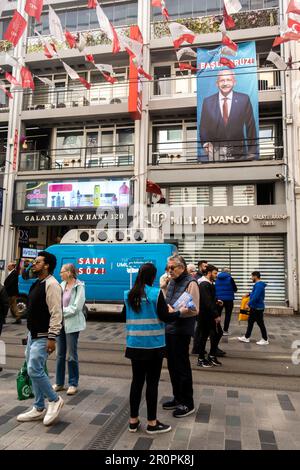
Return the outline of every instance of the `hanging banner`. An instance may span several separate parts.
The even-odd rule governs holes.
[[[139,78],[139,73],[137,68],[134,62],[134,57],[130,56],[129,81],[128,111],[131,115],[134,120],[141,120],[142,108],[142,84]],[[134,25],[130,27],[130,38],[143,44],[143,39],[142,35],[138,26]]]
[[[43,0],[26,0],[25,8],[25,12],[30,16],[34,17],[38,23],[39,21],[40,23],[40,19],[43,7]]]
[[[13,166],[13,171],[15,171],[17,170],[17,166],[18,148],[19,140],[18,135],[18,131],[19,130],[15,129],[14,137],[13,152],[13,161],[12,168]]]
[[[10,42],[15,46],[17,45],[17,44],[24,32],[27,24],[27,22],[23,17],[18,11],[15,11],[14,15],[8,26],[6,31],[4,35],[4,39]]]
[[[221,57],[222,46],[212,50],[198,48],[197,66],[199,70],[197,74],[197,109],[198,147],[198,157],[200,161],[227,161],[234,160],[255,159],[259,157],[258,148],[259,113],[258,108],[258,85],[255,41],[238,44],[238,48],[230,58]]]

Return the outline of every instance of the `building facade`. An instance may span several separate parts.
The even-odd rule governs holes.
[[[258,67],[259,113],[258,159],[251,161],[233,158],[212,158],[203,164],[197,157],[197,80],[195,71],[180,69],[167,25],[163,20],[159,9],[152,9],[150,0],[104,0],[99,2],[116,29],[128,32],[131,25],[138,24],[144,39],[144,68],[154,76],[154,81],[143,80],[142,120],[134,120],[128,108],[130,66],[127,53],[111,54],[111,45],[100,32],[95,11],[87,9],[86,1],[46,0],[40,24],[34,26],[30,18],[25,40],[13,52],[15,57],[22,56],[34,75],[51,80],[51,87],[35,78],[35,91],[16,92],[13,104],[1,95],[0,108],[0,156],[5,204],[1,237],[3,259],[21,255],[22,237],[29,246],[41,249],[57,241],[71,228],[96,226],[95,206],[106,202],[117,207],[131,203],[146,206],[151,215],[142,211],[131,214],[136,224],[143,227],[146,221],[155,226],[165,212],[146,191],[146,179],[159,183],[166,200],[168,217],[177,206],[177,216],[172,217],[171,226],[182,228],[165,237],[176,242],[180,251],[190,263],[205,258],[219,267],[228,266],[237,281],[240,295],[248,290],[250,272],[259,269],[268,283],[267,300],[269,306],[299,311],[299,260],[297,251],[300,239],[296,216],[300,214],[300,179],[298,142],[299,74],[296,66],[281,72],[266,58],[279,31],[280,18],[287,6],[287,0],[240,0],[244,8],[235,16],[236,28],[229,32],[235,42],[255,41]],[[54,8],[65,28],[74,33],[81,32],[86,44],[86,52],[94,56],[96,63],[112,64],[118,81],[114,86],[106,82],[96,68],[86,62],[82,53],[65,45],[59,49],[59,56],[92,85],[89,91],[76,80],[70,80],[58,58],[47,59],[43,52],[43,46],[35,31],[49,38],[48,4]],[[171,0],[167,4],[171,20],[180,21],[197,34],[193,47],[215,47],[221,43],[220,23],[223,1]],[[7,71],[12,71],[5,63],[6,44],[1,37],[17,3],[6,1],[0,24],[0,67]],[[178,217],[178,207],[203,206],[201,224],[205,235],[195,232],[195,217]],[[292,42],[274,49],[287,63],[290,57],[294,64],[299,56],[298,43]]]

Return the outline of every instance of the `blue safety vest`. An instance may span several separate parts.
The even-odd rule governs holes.
[[[129,291],[124,292],[124,299],[126,307],[126,328],[127,334],[126,343],[127,347],[134,348],[151,349],[165,347],[165,323],[160,321],[157,314],[157,303],[160,289],[145,285],[145,291],[146,297],[142,299],[141,305],[141,309],[138,313],[133,310],[128,302],[128,297]]]

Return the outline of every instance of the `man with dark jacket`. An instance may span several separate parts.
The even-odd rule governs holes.
[[[225,316],[223,336],[229,336],[229,327],[232,313],[234,304],[235,293],[237,292],[237,287],[235,282],[230,273],[228,268],[223,268],[221,273],[219,273],[215,282],[216,293],[217,299],[222,301],[224,303],[218,306],[220,317],[224,306],[225,310]]]
[[[62,291],[59,284],[52,274],[56,266],[56,257],[52,254],[45,251],[41,251],[33,264],[33,271],[37,275],[38,279],[30,288],[28,299],[27,322],[27,326],[29,331],[26,352],[26,358],[28,373],[31,379],[35,400],[33,407],[30,411],[18,415],[17,420],[23,422],[43,420],[44,425],[48,426],[56,420],[64,403],[62,398],[53,390],[48,376],[45,372],[45,365],[49,354],[55,351],[55,344],[56,338],[60,333],[62,322]],[[47,411],[45,407],[45,396],[49,402]]]
[[[9,305],[11,313],[16,320],[15,323],[21,323],[21,320],[17,305],[17,298],[19,294],[18,285],[18,273],[16,267],[17,266],[15,262],[10,262],[8,265],[8,269],[9,273],[5,280],[4,285],[9,298]]]
[[[194,278],[187,273],[187,266],[183,257],[176,255],[168,258],[168,269],[171,279],[168,285],[166,296],[166,303],[168,304],[170,313],[178,312],[180,314],[178,319],[171,323],[166,325],[166,341],[168,368],[173,390],[173,400],[163,403],[163,408],[167,410],[174,410],[173,417],[180,418],[190,415],[194,410],[192,372],[189,357],[189,350],[190,340],[194,332],[195,322],[199,306],[199,289],[197,283]],[[188,303],[177,309],[172,308],[184,293],[188,294],[192,301],[192,306]]]
[[[0,335],[1,337],[2,329],[3,325],[8,312],[9,306],[9,299],[5,288],[1,283],[0,285]]]
[[[200,337],[199,324],[198,317],[197,319],[196,326],[193,339],[193,343],[192,354],[199,354],[199,341]],[[198,263],[198,270],[195,276],[196,281],[199,283],[200,279],[205,275],[208,264],[207,260],[200,260]]]
[[[215,290],[214,282],[217,277],[218,272],[217,268],[211,265],[208,265],[205,277],[203,279],[199,284],[200,294],[199,326],[201,333],[199,341],[199,351],[198,366],[205,368],[221,365],[216,356],[218,345],[223,333],[220,323],[221,319],[218,309],[218,303]],[[207,359],[205,357],[205,347],[209,336],[210,338],[210,352]]]

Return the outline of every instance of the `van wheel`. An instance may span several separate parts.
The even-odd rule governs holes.
[[[23,295],[19,295],[17,299],[17,305],[20,317],[24,319],[28,318],[27,317],[27,303],[28,299],[27,296]]]

